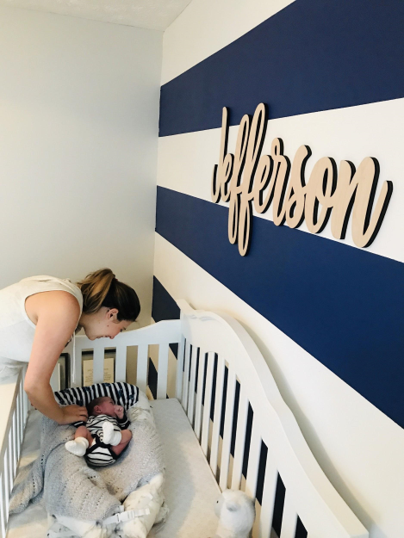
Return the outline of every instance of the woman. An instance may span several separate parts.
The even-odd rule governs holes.
[[[24,388],[33,406],[45,415],[61,424],[68,424],[88,418],[86,408],[76,405],[70,405],[62,408],[56,403],[50,384],[51,376],[61,352],[77,330],[83,328],[88,338],[92,340],[102,337],[113,338],[137,319],[140,309],[138,296],[133,289],[117,280],[110,269],[102,269],[90,274],[76,285],[69,281],[47,276],[38,276],[25,279],[0,291],[0,378],[15,372],[16,365],[29,361],[24,384]]]

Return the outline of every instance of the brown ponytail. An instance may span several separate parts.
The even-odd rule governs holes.
[[[83,313],[89,314],[93,314],[97,312],[104,306],[110,308],[118,308],[118,313],[117,317],[119,321],[135,321],[139,315],[140,309],[140,303],[136,292],[130,287],[125,284],[118,281],[113,273],[109,268],[101,269],[89,274],[81,281],[76,284],[81,290],[83,297]]]

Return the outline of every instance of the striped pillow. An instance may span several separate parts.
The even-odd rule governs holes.
[[[136,386],[123,382],[117,382],[113,383],[100,383],[89,386],[64,389],[55,393],[55,397],[60,405],[70,405],[74,404],[82,406],[86,406],[93,399],[104,396],[108,396],[112,398],[116,404],[123,406],[127,410],[137,402],[139,395],[139,390]]]

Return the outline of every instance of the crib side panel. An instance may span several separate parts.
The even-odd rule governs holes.
[[[29,405],[27,396],[23,389],[26,367],[24,367],[16,377],[6,383],[0,384],[0,396],[2,403],[2,412],[0,416],[0,538],[5,538],[6,534],[9,511],[9,505],[10,495],[13,487],[24,434],[24,429],[27,417]]]
[[[143,392],[148,392],[150,375],[149,367],[151,363],[157,374],[156,386],[151,388],[155,398],[165,398],[167,394],[168,381],[169,375],[170,345],[181,345],[180,320],[170,320],[157,323],[141,329],[129,331],[119,334],[112,340],[108,338],[102,338],[92,341],[81,335],[76,337],[74,347],[72,341],[63,351],[69,355],[71,366],[69,386],[74,387],[107,381],[127,381],[127,367],[135,364],[135,378],[134,382]],[[84,378],[83,361],[87,359],[91,360],[92,370],[92,375]],[[114,363],[112,379],[107,376],[111,374],[106,366],[111,357]]]
[[[306,443],[293,415],[284,402],[265,361],[246,331],[233,319],[206,312],[196,312],[182,304],[182,330],[185,341],[185,354],[181,385],[182,404],[212,471],[221,488],[241,489],[255,499],[257,515],[252,538],[269,538],[275,534],[280,538],[321,538],[368,538],[368,532],[337,493],[320,468]]]

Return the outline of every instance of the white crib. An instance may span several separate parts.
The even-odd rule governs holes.
[[[282,538],[366,538],[369,534],[330,483],[314,458],[290,410],[284,402],[266,363],[255,344],[240,324],[228,316],[205,311],[193,311],[186,302],[180,301],[181,319],[160,322],[145,328],[120,334],[114,340],[102,339],[92,342],[85,337],[77,337],[75,346],[76,376],[71,386],[80,386],[82,351],[91,349],[94,353],[93,382],[103,382],[105,349],[114,347],[116,351],[115,368],[115,381],[125,381],[128,352],[135,346],[137,351],[137,385],[145,392],[147,388],[149,357],[157,354],[154,360],[157,371],[157,399],[163,400],[155,405],[167,408],[170,401],[165,399],[174,391],[193,430],[192,441],[200,444],[199,450],[208,464],[200,471],[214,476],[220,489],[242,489],[256,499],[257,515],[252,537],[268,538],[275,536]],[[3,407],[0,426],[1,468],[0,538],[5,538],[8,518],[9,497],[16,472],[28,409],[28,402],[22,388],[23,373],[10,384],[0,386],[0,396],[6,407],[6,414]],[[170,349],[171,344],[177,344],[177,360]],[[208,538],[196,530],[192,538]],[[65,350],[73,357],[71,344]],[[212,499],[211,520],[215,522]]]

